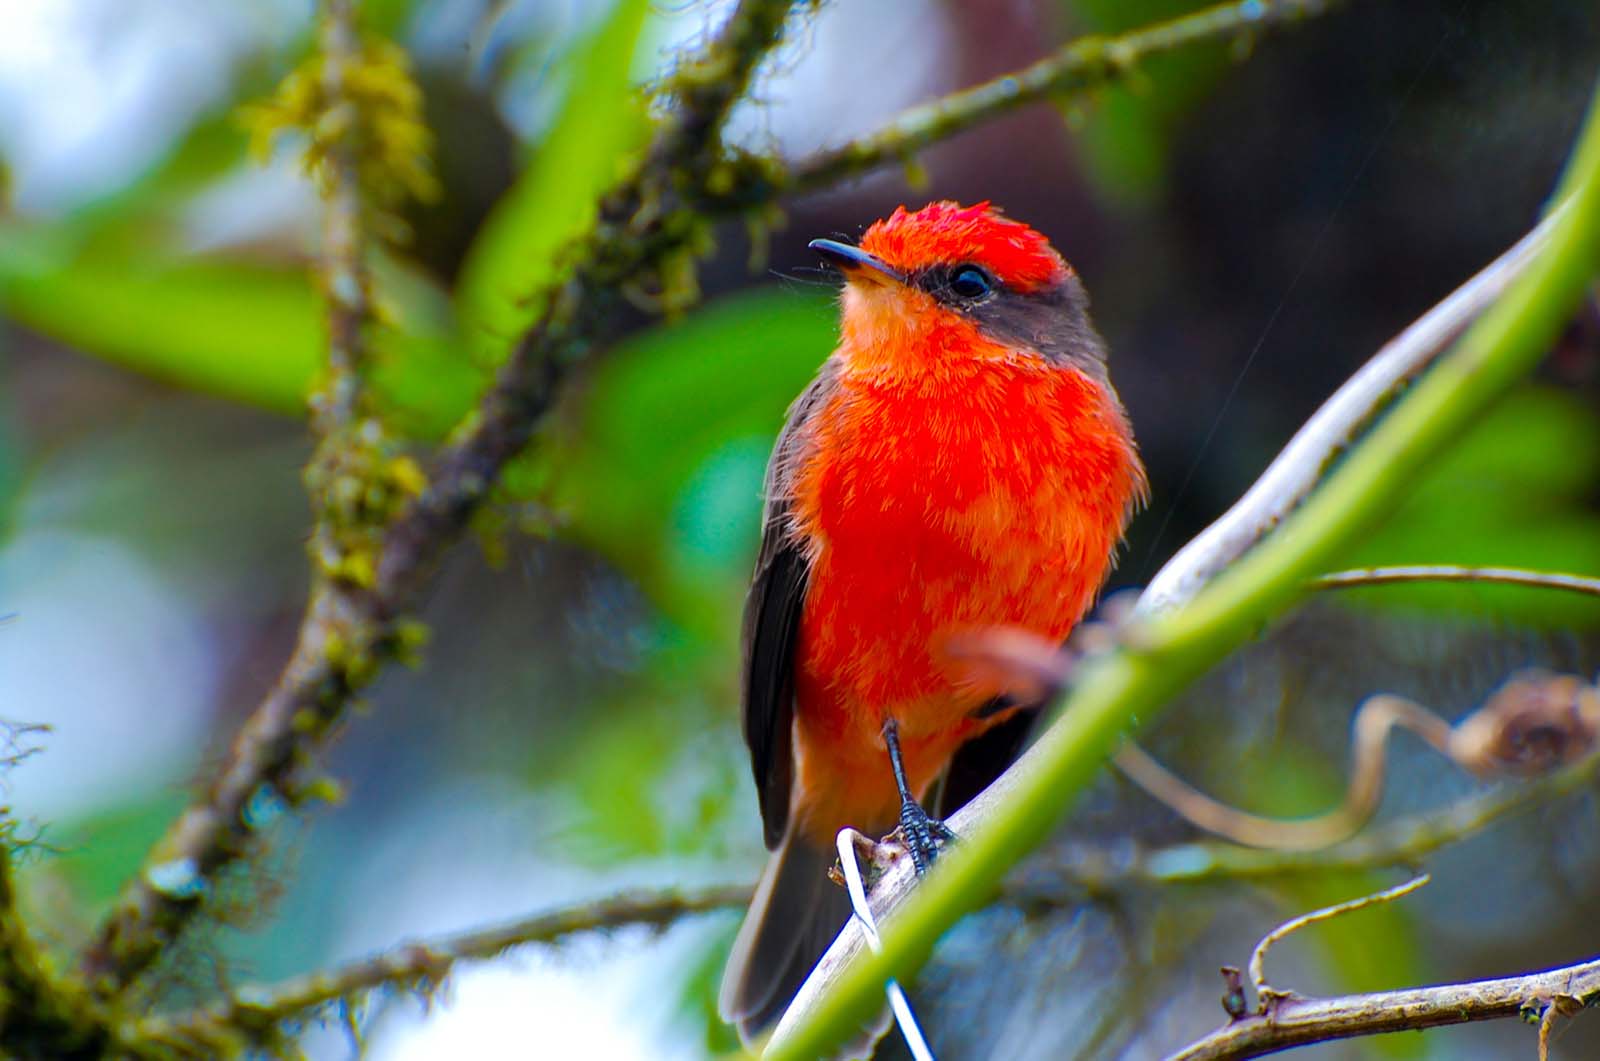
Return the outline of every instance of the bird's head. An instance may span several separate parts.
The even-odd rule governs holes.
[[[917,372],[951,360],[1037,360],[1040,367],[1069,366],[1104,377],[1104,346],[1087,317],[1087,298],[1075,273],[1039,231],[1005,216],[987,202],[968,207],[941,200],[913,212],[901,207],[868,228],[857,246],[822,238],[809,245],[845,275],[841,352],[858,367],[878,371]]]

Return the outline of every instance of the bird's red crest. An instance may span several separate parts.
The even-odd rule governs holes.
[[[1072,271],[1044,236],[1026,224],[1007,218],[987,201],[966,208],[952,201],[935,201],[913,212],[900,205],[890,216],[871,225],[861,239],[861,247],[897,269],[909,271],[932,264],[977,263],[991,270],[1007,287],[1026,292],[1060,281]]]

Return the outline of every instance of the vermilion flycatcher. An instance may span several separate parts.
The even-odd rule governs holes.
[[[1127,418],[1107,375],[1105,346],[1088,319],[1086,295],[1077,276],[1040,233],[990,207],[938,202],[911,213],[902,208],[868,228],[858,247],[820,239],[809,245],[845,275],[840,345],[789,411],[766,476],[763,538],[744,617],[744,724],[771,857],[730,958],[720,997],[720,1010],[749,1040],[779,1017],[851,912],[845,893],[828,879],[836,831],[848,825],[874,836],[901,825],[921,871],[943,829],[919,803],[943,776],[937,812],[953,811],[997,776],[1020,749],[1030,710],[945,650],[961,636],[1009,626],[1061,643],[1092,602],[1146,483]]]

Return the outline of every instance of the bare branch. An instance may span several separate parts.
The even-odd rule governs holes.
[[[1512,1017],[1544,1019],[1553,1007],[1569,1013],[1600,999],[1600,960],[1592,960],[1538,973],[1498,979],[1325,999],[1290,996],[1277,998],[1266,1012],[1234,1020],[1208,1036],[1169,1056],[1166,1061],[1240,1061],[1316,1042]]]
[[[1280,925],[1261,939],[1252,951],[1248,963],[1248,972],[1258,999],[1258,1011],[1267,1013],[1278,999],[1292,997],[1292,993],[1271,988],[1267,982],[1264,964],[1271,947],[1288,936],[1310,925],[1325,922],[1343,915],[1402,898],[1428,883],[1431,878],[1425,873],[1405,883],[1382,891],[1313,911],[1296,917]]]

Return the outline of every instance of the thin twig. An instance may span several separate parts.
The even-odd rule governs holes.
[[[1541,1019],[1560,1001],[1563,1009],[1574,1010],[1600,999],[1600,960],[1591,960],[1537,973],[1504,978],[1325,999],[1294,997],[1280,998],[1268,1013],[1239,1018],[1168,1057],[1166,1061],[1240,1061],[1317,1042],[1513,1017]]]
[[[136,1025],[140,1037],[181,1041],[219,1026],[266,1033],[310,1010],[381,988],[427,990],[440,984],[460,962],[489,959],[520,946],[555,943],[573,935],[638,926],[665,927],[693,915],[735,908],[749,903],[752,887],[733,884],[688,891],[635,891],[505,923],[430,940],[409,943],[356,962],[269,985],[249,986],[234,991],[227,1000],[201,1010],[143,1020]]]
[[[821,189],[885,164],[905,161],[932,144],[1032,102],[1081,95],[1136,77],[1141,64],[1149,59],[1202,44],[1248,41],[1275,29],[1287,27],[1322,14],[1337,6],[1337,0],[1232,0],[1194,13],[1115,36],[1086,36],[1075,39],[1035,64],[908,110],[880,128],[846,144],[803,158],[786,167],[763,159],[752,159],[751,178],[722,194],[711,204],[744,208],[779,196]]]
[[[1425,582],[1465,582],[1498,584],[1567,591],[1600,597],[1600,578],[1566,573],[1504,567],[1473,567],[1453,565],[1397,565],[1362,569],[1354,569],[1325,574],[1313,580],[1312,585],[1319,589],[1332,589]]]
[[[1264,966],[1266,957],[1272,946],[1288,936],[1308,926],[1326,921],[1366,908],[1398,899],[1429,883],[1431,876],[1423,873],[1400,885],[1375,893],[1313,911],[1296,917],[1280,925],[1261,939],[1251,953],[1247,969],[1258,1000],[1258,1011],[1265,1014],[1270,1012],[1278,999],[1292,997],[1289,993],[1270,988],[1267,981]]]

